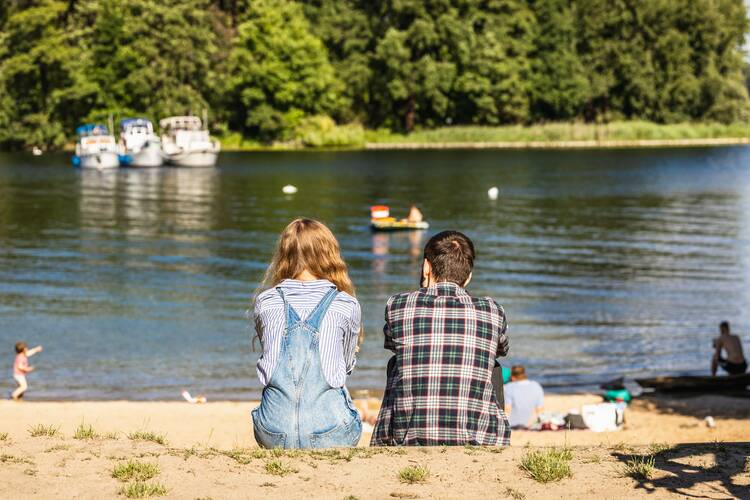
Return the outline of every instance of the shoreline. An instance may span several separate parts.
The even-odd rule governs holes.
[[[750,144],[750,138],[736,138],[675,139],[614,140],[575,140],[553,141],[504,141],[472,142],[437,142],[433,143],[423,142],[369,142],[364,145],[364,150],[407,150],[484,149],[511,149],[526,150],[549,149],[553,150],[576,149],[606,149],[657,148],[704,147],[743,145]]]
[[[418,150],[422,151],[439,150],[603,150],[618,149],[703,148],[750,145],[750,137],[710,137],[707,138],[657,139],[626,139],[580,140],[541,140],[519,141],[427,141],[369,141],[356,145],[332,147],[322,146],[318,147],[282,144],[271,145],[233,146],[222,146],[222,153],[277,153],[300,152],[351,152],[374,151],[401,151]],[[71,142],[60,149],[48,151],[44,154],[71,153],[76,149]],[[0,151],[4,153],[12,153],[20,151]]]
[[[750,486],[750,428],[747,424],[750,399],[705,395],[686,401],[664,397],[636,399],[626,412],[624,429],[613,432],[594,433],[587,430],[547,432],[515,431],[507,448],[467,446],[445,447],[368,447],[370,434],[365,432],[357,448],[318,450],[263,450],[254,442],[250,411],[258,402],[190,404],[183,402],[0,402],[0,498],[121,498],[148,486],[172,498],[294,498],[319,499],[444,498],[486,498],[489,491],[497,498],[639,498],[650,499],[709,496],[737,497]],[[569,473],[549,483],[537,482],[523,466],[534,455],[548,453],[551,448],[566,450]],[[546,396],[545,410],[564,412],[579,405],[597,402],[602,398],[592,395]],[[633,472],[632,461],[653,463],[647,477]],[[708,427],[703,420],[708,413],[714,417],[716,427]],[[425,473],[412,482],[415,468]]]

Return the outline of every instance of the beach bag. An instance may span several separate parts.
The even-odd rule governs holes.
[[[616,404],[610,403],[584,405],[582,408],[582,415],[585,425],[591,430],[595,432],[599,432],[618,431],[624,420],[624,410]]]

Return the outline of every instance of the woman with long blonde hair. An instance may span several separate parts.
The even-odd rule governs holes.
[[[256,331],[264,352],[257,364],[257,373],[264,388],[260,406],[252,411],[255,441],[268,448],[320,448],[354,446],[359,442],[362,424],[344,382],[356,364],[355,356],[360,329],[361,311],[336,238],[326,226],[318,221],[303,218],[292,221],[281,234],[275,254],[263,282],[264,291],[256,295],[253,312]]]

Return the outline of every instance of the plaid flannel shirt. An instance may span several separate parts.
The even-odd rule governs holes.
[[[508,445],[510,441],[510,427],[506,416],[498,404],[491,380],[496,358],[508,353],[507,322],[503,308],[490,298],[471,297],[464,289],[453,283],[443,282],[417,291],[393,295],[387,302],[385,313],[385,348],[393,351],[383,402],[371,442],[372,446],[395,445]]]

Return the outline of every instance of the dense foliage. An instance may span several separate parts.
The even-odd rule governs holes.
[[[137,115],[158,118],[210,109],[212,128],[221,133],[237,132],[260,141],[300,139],[314,144],[336,121],[403,132],[445,125],[490,125],[569,121],[608,122],[618,120],[646,120],[659,123],[698,121],[732,123],[750,119],[743,43],[748,24],[744,0],[381,0],[4,0],[0,2],[0,148],[57,147],[66,142],[79,122]],[[358,132],[347,129],[338,140]]]

